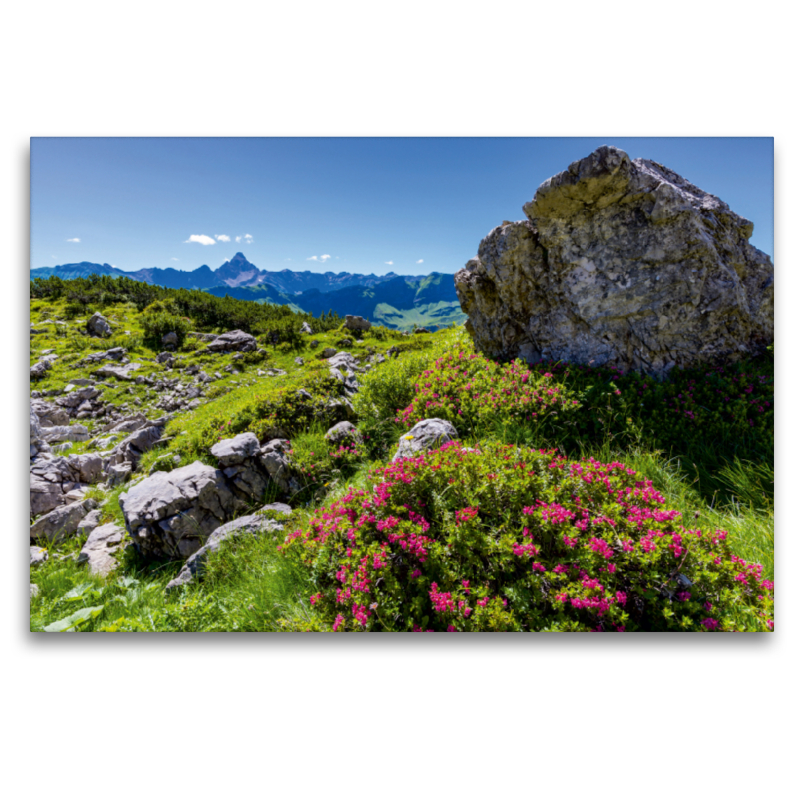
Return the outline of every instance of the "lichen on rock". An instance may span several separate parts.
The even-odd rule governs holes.
[[[748,243],[754,225],[733,212],[726,204],[660,164],[644,159],[632,160],[618,148],[604,146],[543,183],[524,207],[528,220],[500,224],[480,243],[478,255],[455,275],[455,288],[477,347],[489,357],[505,359],[522,358],[528,361],[559,360],[664,375],[673,367],[730,361],[758,353],[773,340],[774,269],[769,257]]]

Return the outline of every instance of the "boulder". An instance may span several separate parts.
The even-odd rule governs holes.
[[[123,545],[126,534],[125,529],[114,523],[108,523],[93,529],[78,556],[78,563],[88,563],[90,573],[104,576],[115,570],[119,563],[113,556]]]
[[[359,443],[363,440],[357,428],[351,422],[343,421],[330,428],[325,434],[324,438],[333,444],[340,444],[351,441]]]
[[[41,453],[49,454],[51,449],[43,437],[43,429],[40,424],[39,418],[32,406],[30,409],[30,459],[36,459]]]
[[[98,509],[89,512],[78,524],[76,532],[76,535],[81,536],[89,536],[95,528],[99,527],[102,512]]]
[[[143,454],[151,449],[160,440],[163,433],[163,426],[154,424],[134,431],[114,447],[106,463],[106,468],[127,463],[131,464],[135,470]]]
[[[79,523],[98,504],[90,498],[80,501],[57,507],[40,518],[30,526],[30,539],[44,539],[53,542],[66,538],[75,534]]]
[[[96,482],[102,474],[103,461],[98,454],[85,454],[54,458],[45,454],[35,459],[30,466],[30,512],[32,516],[45,514],[61,505],[67,504],[79,498],[72,494],[77,491],[81,493],[85,485]]]
[[[173,332],[169,332],[163,336],[161,342],[163,347],[173,347],[177,346],[179,341],[178,336],[176,332],[172,331]]]
[[[255,351],[258,347],[256,339],[251,335],[239,330],[234,330],[218,336],[211,342],[207,345],[207,349],[212,352],[222,352],[235,351],[248,352]]]
[[[32,409],[36,414],[42,427],[65,426],[69,424],[69,415],[65,410],[51,403],[41,400],[32,400],[30,404]]]
[[[222,471],[197,461],[169,472],[156,472],[120,495],[119,500],[127,528],[138,551],[145,556],[180,558],[187,558],[201,548],[210,534],[222,524],[231,519],[244,504],[237,500],[229,487]]]
[[[39,595],[39,587],[36,585],[31,583],[30,586],[30,593],[29,598],[31,599]]]
[[[212,446],[211,452],[219,461],[221,468],[243,463],[246,460],[256,457],[259,453],[259,443],[257,437],[252,432],[246,432],[229,439],[223,440]]]
[[[178,576],[166,585],[166,591],[170,591],[190,583],[202,577],[209,554],[218,550],[223,541],[245,535],[257,536],[267,532],[276,533],[283,530],[283,526],[274,520],[270,520],[258,514],[253,514],[236,519],[217,528],[209,537],[205,545],[189,557]]]
[[[30,566],[42,564],[48,560],[49,554],[47,550],[41,547],[35,546],[30,546]]]
[[[397,451],[392,459],[393,463],[403,458],[412,457],[424,451],[438,447],[450,441],[457,439],[458,434],[450,422],[435,418],[420,421],[406,434],[400,437]]]
[[[123,381],[131,381],[135,379],[129,374],[139,368],[142,365],[138,363],[130,363],[123,366],[114,366],[108,365],[100,367],[92,372],[93,375],[100,378],[114,378]]]
[[[307,322],[303,322],[301,326],[301,332],[310,335],[314,334],[313,333],[313,331]]]
[[[347,329],[354,330],[360,330],[365,331],[370,330],[371,326],[370,321],[360,316],[346,315],[344,324]]]
[[[337,354],[337,350],[332,347],[327,347],[322,350],[321,356],[322,358],[329,359]]]
[[[87,428],[80,424],[75,424],[71,425],[56,425],[42,428],[42,437],[47,443],[64,442],[79,442],[88,441],[89,437],[89,432]]]
[[[104,338],[112,335],[111,327],[107,319],[97,311],[91,317],[86,324],[86,328],[90,335]]]
[[[81,360],[78,364],[83,364],[99,362],[106,360],[112,360],[122,362],[127,354],[127,350],[122,347],[116,347],[103,351],[95,352],[88,355]],[[87,379],[77,379],[73,381],[77,386],[82,383],[93,384],[94,382]]]
[[[285,495],[292,495],[301,490],[301,485],[292,474],[292,463],[288,452],[291,448],[290,442],[285,439],[272,439],[261,450],[261,462],[272,480]]]
[[[666,167],[649,160],[633,159],[617,148],[604,146],[543,183],[524,209],[527,220],[500,224],[481,242],[477,256],[455,275],[455,288],[476,346],[491,358],[566,361],[640,371],[661,377],[672,368],[736,360],[759,352],[773,340],[774,269],[769,257],[748,243],[754,226],[717,198],[696,187]]]
[[[30,367],[30,381],[40,380],[44,377],[47,371],[51,369],[51,364],[49,360],[43,359]]]

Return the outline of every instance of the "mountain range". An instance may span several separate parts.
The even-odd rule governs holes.
[[[466,315],[461,311],[451,275],[434,272],[426,276],[399,276],[392,272],[384,275],[301,271],[284,270],[276,271],[260,270],[240,252],[215,270],[204,264],[191,272],[154,267],[131,272],[124,271],[110,265],[85,262],[30,269],[30,279],[54,276],[70,279],[96,274],[127,278],[170,288],[203,290],[215,295],[290,306],[315,315],[332,310],[341,315],[354,314],[391,328],[410,328],[415,324],[433,329],[464,321]]]

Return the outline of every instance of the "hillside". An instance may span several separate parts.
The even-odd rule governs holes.
[[[339,317],[298,315],[287,308],[107,279],[31,282],[31,629],[36,631],[429,630],[766,630],[772,627],[773,533],[773,370],[771,353],[705,374],[676,368],[666,381],[565,364],[495,363],[478,354],[461,326],[413,336],[377,325],[366,331],[347,330]],[[436,278],[397,288],[413,307],[443,307]],[[391,315],[379,286],[364,289],[347,314],[371,306]]]
[[[206,264],[192,271],[154,268],[126,272],[106,264],[81,263],[31,269],[31,280],[54,276],[64,280],[100,275],[133,280],[172,289],[203,290],[220,297],[227,295],[239,299],[282,305],[316,315],[332,310],[341,316],[347,313],[355,313],[389,327],[409,329],[415,325],[436,328],[463,321],[466,317],[461,311],[451,276],[437,273],[421,277],[398,277],[392,271],[383,276],[327,272],[323,274],[307,271],[299,272],[286,269],[272,272],[259,269],[240,252],[213,271]],[[388,307],[377,311],[379,305]]]

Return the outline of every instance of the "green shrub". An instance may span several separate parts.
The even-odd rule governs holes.
[[[156,348],[160,348],[162,343],[162,337],[171,332],[176,333],[178,340],[178,348],[185,343],[187,333],[192,329],[191,321],[169,311],[153,307],[161,304],[156,303],[149,306],[141,316],[141,322],[145,340]]]
[[[503,366],[465,348],[451,351],[437,360],[430,368],[419,375],[413,386],[414,394],[412,401],[396,418],[407,427],[424,419],[434,417],[450,420],[458,430],[482,433],[504,424],[526,425],[542,437],[552,437],[557,428],[573,425],[580,405],[574,394],[553,380],[550,373],[539,374],[530,370],[520,360]]]
[[[288,554],[299,553],[312,572],[318,591],[309,599],[323,619],[336,630],[565,631],[690,631],[771,630],[773,613],[772,582],[762,579],[762,568],[732,555],[722,530],[688,529],[681,524],[679,511],[670,511],[652,483],[619,462],[571,461],[548,452],[492,443],[469,449],[451,441],[440,449],[375,471],[372,490],[353,490],[312,517],[307,526],[288,534],[283,550]]]

